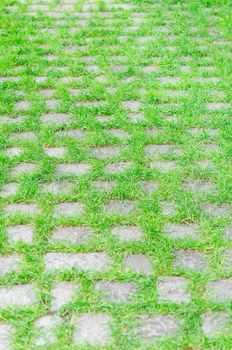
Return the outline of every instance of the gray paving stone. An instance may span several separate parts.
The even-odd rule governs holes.
[[[161,156],[159,155],[171,154],[178,155],[180,154],[180,150],[174,145],[162,144],[152,144],[154,145],[149,145],[145,147],[145,156],[149,157],[150,158],[158,158]]]
[[[19,110],[27,110],[30,108],[30,104],[29,101],[19,101],[18,103],[17,101],[14,107],[14,109],[18,111]]]
[[[97,101],[81,101],[76,103],[76,106],[79,107],[88,107],[93,108],[103,106],[105,103],[105,101],[95,100]]]
[[[92,152],[93,156],[99,159],[104,159],[111,158],[116,156],[120,153],[121,149],[121,147],[113,146],[103,146],[101,147],[96,147],[92,149]]]
[[[48,345],[56,342],[57,340],[56,332],[58,327],[62,324],[62,320],[60,316],[54,315],[47,315],[41,317],[36,320],[35,325],[36,335],[34,340],[34,344],[37,346],[48,346]]]
[[[56,137],[59,139],[63,137],[69,137],[78,140],[82,139],[86,137],[86,131],[79,129],[72,129],[68,130],[63,130],[56,133]]]
[[[208,215],[213,216],[217,218],[227,217],[227,218],[231,216],[232,212],[232,210],[229,204],[219,204],[209,203],[205,203],[203,206],[203,211]]]
[[[188,291],[188,280],[184,278],[180,277],[177,277],[169,276],[167,277],[163,277],[159,278],[157,285],[158,298],[159,302],[163,303],[170,302],[180,304],[184,303],[188,303],[191,301],[191,297],[189,292]]]
[[[59,176],[60,175],[71,175],[80,176],[84,175],[89,172],[90,172],[91,168],[91,165],[87,163],[83,162],[79,162],[81,163],[62,163],[57,165],[56,170]]]
[[[177,212],[176,207],[176,203],[174,202],[166,202],[162,201],[161,203],[160,201],[161,212],[162,210],[162,215],[167,216],[171,216],[176,215]]]
[[[208,282],[206,287],[207,295],[207,299],[209,299],[211,301],[218,303],[230,302],[232,299],[232,279],[223,279],[225,280],[220,280]]]
[[[11,307],[26,307],[39,302],[38,301],[38,300],[35,288],[30,284],[23,284],[25,285],[4,286],[0,286],[0,308]]]
[[[66,148],[64,147],[46,147],[45,146],[44,151],[49,157],[60,158],[64,157],[66,152]]]
[[[92,232],[90,228],[83,226],[66,226],[62,227],[58,227],[53,230],[52,233],[51,241],[67,241],[72,243],[75,244],[83,243],[88,241],[92,234]]]
[[[12,350],[13,338],[15,331],[14,327],[8,324],[4,323],[0,323],[0,350]]]
[[[69,122],[70,118],[70,116],[69,114],[59,113],[47,113],[49,114],[42,115],[41,118],[41,123],[46,124],[54,125],[55,126],[59,126]]]
[[[215,111],[222,110],[230,108],[230,104],[229,103],[217,102],[211,102],[213,103],[208,103],[206,104],[206,108],[211,111]]]
[[[125,268],[130,270],[135,273],[148,275],[151,274],[152,274],[153,270],[152,266],[148,258],[145,256],[141,254],[130,254],[132,255],[127,256],[124,261],[124,266]]]
[[[56,109],[59,105],[60,103],[61,102],[57,99],[49,99],[51,100],[47,100],[46,103],[46,107],[50,110]]]
[[[158,337],[170,337],[176,335],[178,331],[179,325],[177,321],[173,315],[166,315],[159,314],[155,315],[145,315],[141,316],[139,321],[140,325],[137,327],[136,332],[143,340],[148,341],[152,341],[152,340],[157,338]]]
[[[55,91],[55,89],[41,89],[40,92],[41,95],[47,98],[52,97],[54,95]]]
[[[32,243],[33,239],[33,230],[32,226],[28,225],[16,225],[14,226],[9,226],[6,230],[6,232],[9,242],[14,243],[22,242],[27,243]]]
[[[142,72],[147,74],[156,73],[158,70],[156,66],[152,65],[148,66],[146,66],[142,68]]]
[[[176,268],[181,268],[181,269],[197,271],[206,272],[207,270],[208,265],[206,260],[206,256],[202,253],[196,250],[180,250],[182,249],[173,251],[174,258],[173,265]]]
[[[51,303],[51,311],[57,311],[62,307],[67,304],[71,302],[79,288],[79,286],[77,283],[69,282],[56,282],[53,287],[51,291],[52,302]]]
[[[52,272],[56,270],[65,270],[75,268],[79,270],[87,271],[92,272],[103,272],[109,269],[111,262],[110,257],[106,253],[97,252],[93,253],[79,253],[75,254],[65,253],[49,253],[45,255],[45,266],[47,272]]]
[[[96,284],[96,290],[102,294],[103,298],[110,302],[120,303],[129,302],[134,296],[137,290],[137,287],[135,283],[131,282],[122,282],[108,281],[104,282],[99,280]]]
[[[133,166],[133,163],[128,161],[121,161],[119,162],[111,163],[106,166],[105,169],[105,173],[108,174],[120,174],[127,170]]]
[[[224,266],[227,272],[228,270],[231,271],[232,269],[232,249],[228,248],[230,249],[226,249],[224,255]]]
[[[226,228],[224,235],[226,239],[231,240],[232,240],[232,226],[230,226]]]
[[[177,166],[177,165],[176,161],[171,161],[173,160],[168,161],[164,161],[160,160],[160,161],[153,160],[150,164],[151,169],[152,168],[156,168],[161,172],[168,172],[174,170]]]
[[[3,188],[0,191],[0,197],[2,197],[15,196],[17,193],[19,189],[19,185],[16,183],[12,183],[14,182],[10,183],[4,184]]]
[[[38,169],[38,164],[32,163],[19,163],[19,164],[12,168],[11,171],[12,176],[19,176],[26,173],[33,173],[37,171]]]
[[[20,268],[20,264],[21,265],[23,260],[22,256],[15,254],[11,254],[13,255],[7,255],[5,256],[1,255],[0,258],[0,276],[2,276],[8,273],[15,272],[19,272]]]
[[[139,113],[131,112],[132,113],[128,113],[128,117],[133,123],[137,123],[144,120],[144,115],[143,113]]]
[[[12,157],[19,156],[20,155],[22,151],[21,150],[19,147],[9,147],[4,150],[5,155],[10,156],[8,157]]]
[[[199,167],[203,170],[207,170],[208,171],[214,168],[213,162],[210,160],[205,159],[207,160],[202,160],[197,163]]]
[[[112,190],[116,183],[115,181],[107,181],[99,180],[95,180],[91,182],[94,187],[98,190],[103,192],[110,191]]]
[[[110,201],[106,203],[105,208],[108,213],[114,215],[122,215],[120,216],[134,215],[138,210],[137,206],[137,202],[129,200],[110,200]]]
[[[16,141],[20,140],[21,142],[21,140],[28,141],[34,141],[36,138],[36,134],[34,132],[30,131],[24,131],[22,132],[14,132],[10,134],[9,139],[11,141]]]
[[[197,180],[187,183],[184,184],[185,189],[186,189],[192,192],[207,194],[210,193],[214,193],[216,190],[216,184],[211,182],[204,182]]]
[[[150,195],[151,194],[158,190],[159,184],[157,181],[141,181],[140,184],[146,194]]]
[[[161,77],[160,79],[159,77],[159,81],[161,84],[170,85],[174,85],[179,84],[181,80],[180,77]]]
[[[188,224],[167,224],[164,229],[164,234],[171,238],[176,239],[182,239],[189,238],[198,240],[201,236],[199,232],[199,227],[197,224],[193,224],[192,223]]]
[[[212,337],[216,337],[224,333],[228,333],[231,332],[231,327],[229,326],[230,320],[229,314],[228,313],[223,311],[219,312],[213,312],[209,311],[209,312],[202,314],[201,317],[202,330],[205,336],[210,338]]]
[[[86,71],[89,73],[99,74],[100,72],[100,68],[96,65],[89,65],[86,67]]]
[[[12,215],[18,214],[31,215],[39,215],[41,211],[37,204],[20,203],[16,203],[14,204],[10,204],[6,205],[5,210],[7,214]]]
[[[113,128],[106,131],[112,136],[119,138],[121,140],[125,139],[129,137],[129,133],[121,129],[117,129]]]
[[[111,234],[119,238],[120,240],[125,241],[137,241],[141,240],[144,234],[142,230],[141,230],[136,226],[131,226],[128,225],[124,226],[116,226],[111,229]]]
[[[110,325],[111,321],[111,317],[105,313],[101,313],[95,314],[91,313],[87,313],[74,319],[74,325],[73,340],[74,344],[85,345],[90,345],[95,346],[99,345],[104,346],[111,341],[111,330]]]
[[[84,214],[84,206],[82,203],[78,202],[63,202],[55,205],[54,211],[54,215],[57,219],[58,218],[62,216],[74,216]]]
[[[122,107],[129,110],[133,112],[137,112],[140,108],[141,106],[141,102],[137,101],[129,100],[130,101],[126,101],[122,102]]]
[[[47,182],[42,184],[41,186],[42,192],[48,192],[54,194],[52,195],[69,194],[71,193],[73,189],[75,184],[73,182],[67,181],[61,181],[57,182]]]

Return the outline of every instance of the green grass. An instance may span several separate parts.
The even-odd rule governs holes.
[[[231,83],[232,74],[231,67],[232,46],[231,37],[231,2],[222,1],[189,1],[187,7],[183,1],[158,1],[158,7],[152,5],[157,2],[140,0],[129,2],[137,5],[135,11],[146,15],[147,23],[141,23],[139,29],[124,34],[123,27],[131,25],[131,10],[123,10],[112,15],[120,22],[107,26],[98,11],[94,12],[89,24],[75,34],[69,34],[68,29],[76,26],[76,18],[66,15],[67,23],[63,27],[56,24],[56,20],[39,13],[34,17],[26,15],[26,6],[15,1],[3,0],[0,6],[1,49],[0,60],[0,76],[21,76],[20,82],[0,82],[0,115],[21,115],[13,107],[18,100],[28,100],[31,104],[30,110],[25,112],[26,118],[22,124],[0,122],[0,187],[11,180],[10,169],[20,162],[36,162],[39,166],[39,171],[32,175],[26,175],[15,179],[20,185],[19,195],[0,199],[0,207],[4,209],[5,203],[26,202],[39,203],[43,213],[35,218],[21,215],[7,217],[3,210],[0,217],[0,254],[5,255],[17,253],[26,257],[22,272],[0,277],[0,285],[35,283],[42,303],[32,308],[0,310],[0,320],[8,321],[16,327],[14,349],[33,349],[34,321],[40,316],[48,314],[50,305],[50,291],[53,281],[77,281],[81,286],[75,300],[60,311],[66,322],[59,331],[57,344],[45,349],[80,349],[71,344],[71,330],[70,321],[73,315],[90,311],[104,311],[113,316],[113,342],[104,349],[205,350],[211,349],[226,350],[232,349],[232,334],[209,339],[203,335],[200,325],[200,315],[208,311],[231,310],[231,303],[215,304],[206,300],[204,292],[207,281],[232,277],[231,271],[226,273],[223,268],[223,251],[232,247],[232,242],[224,238],[223,233],[226,227],[231,225],[231,218],[215,218],[203,214],[200,208],[203,203],[231,203],[232,197],[231,157],[232,153],[231,122],[232,110],[206,111],[205,102],[232,102]],[[108,272],[95,274],[72,271],[47,274],[43,264],[45,253],[51,251],[74,252],[105,251],[112,257],[112,267]],[[43,147],[65,146],[68,151],[64,162],[87,162],[92,165],[92,171],[78,180],[74,176],[75,188],[71,195],[55,195],[41,193],[39,186],[42,182],[56,180],[54,169],[59,160],[51,159],[43,153]],[[145,345],[133,334],[138,314],[160,313],[173,313],[182,323],[181,332],[174,338],[162,339]],[[40,88],[55,89],[54,97],[61,102],[56,112],[69,113],[74,117],[68,128],[79,128],[87,131],[87,137],[79,141],[68,138],[55,139],[55,132],[63,129],[57,125],[47,126],[40,123],[40,116],[48,112],[44,99],[39,92]],[[189,305],[162,304],[157,301],[156,282],[159,276],[181,276],[189,278],[192,301]],[[133,303],[116,305],[102,301],[94,290],[94,281],[106,280],[135,281],[139,287],[137,298]],[[178,170],[165,174],[149,168],[149,162],[144,156],[144,145],[170,143],[180,147],[182,153],[177,158]],[[105,176],[103,169],[111,160],[103,161],[94,159],[89,150],[96,145],[121,145],[124,150],[116,160],[128,160],[134,163],[133,168],[123,174]],[[190,272],[173,268],[171,251],[177,249],[196,249],[205,253],[208,257],[210,267],[208,273]],[[96,234],[87,244],[50,243],[51,230],[57,225],[87,224]],[[201,241],[168,239],[163,232],[164,225],[169,222],[179,223],[195,222],[200,225],[202,236]],[[140,214],[124,218],[114,215],[106,215],[102,209],[105,202],[114,198],[138,200],[141,209]],[[144,276],[122,271],[122,259],[130,253],[140,253],[150,257],[154,271],[152,276]],[[30,245],[19,243],[12,246],[6,240],[5,230],[8,225],[33,223],[35,227],[34,242]],[[54,219],[51,214],[55,203],[66,200],[83,202],[86,206],[86,215],[71,219]],[[143,242],[122,243],[110,234],[110,228],[115,224],[128,224],[140,226],[146,234]],[[216,183],[217,193],[191,194],[183,188],[183,183],[190,182],[195,179]],[[140,100],[145,119],[138,123],[131,122],[120,103],[126,100]],[[98,179],[116,180],[116,186],[110,193],[102,193],[93,189],[89,181]],[[179,212],[170,219],[161,215],[160,206],[161,201],[175,201]],[[33,131],[37,134],[37,141],[9,141],[10,132]],[[142,180],[159,181],[159,189],[150,196],[145,195],[138,184]],[[126,72],[111,72],[112,61],[111,56],[125,56],[125,64],[128,68]],[[86,73],[85,65],[96,64],[107,79],[106,83],[94,81],[94,73]],[[206,132],[194,137],[187,133],[188,128],[206,128],[219,130],[217,136],[209,136]],[[105,133],[109,128],[119,128],[128,132],[130,137],[122,141]],[[106,105],[95,108],[75,107],[77,101],[104,100]],[[18,157],[9,158],[3,154],[5,147],[19,146],[24,152]],[[181,82],[172,86],[161,85],[158,79],[162,77],[181,77]],[[135,43],[135,38],[151,35],[157,38],[144,48]],[[204,159],[211,159],[215,167],[211,171],[199,169],[196,162]],[[64,54],[63,47],[86,44],[86,51]],[[59,76],[82,76],[82,81],[66,84],[59,82]],[[202,151],[202,145],[212,142],[221,146],[218,153]],[[170,34],[179,36],[173,41],[167,39],[168,34],[154,31],[164,25],[170,27]],[[217,77],[221,80],[216,84],[194,82],[199,77]],[[172,97],[164,92],[169,89],[188,92],[186,97]],[[141,68],[147,65],[157,66],[157,73],[143,74]],[[67,89],[72,87],[84,90],[79,97],[70,96]],[[113,116],[110,120],[102,124],[97,121],[97,115]],[[39,85],[33,80],[37,76],[48,76],[47,82]],[[59,30],[57,35],[42,33],[41,28],[51,28]],[[152,127],[159,129],[159,136],[149,136],[146,130]],[[57,72],[47,68],[68,66],[68,73]],[[199,72],[201,66],[206,67],[215,66],[215,72]],[[58,56],[54,62],[48,62],[42,57],[51,54]],[[99,10],[106,11],[106,1],[96,1]],[[86,56],[94,56],[95,62],[86,64],[82,59]],[[180,66],[190,66],[190,73],[181,73]],[[7,5],[18,5],[17,13],[8,9]],[[116,88],[115,94],[106,93],[107,86]],[[128,35],[128,41],[122,42],[117,39],[122,35]],[[165,116],[176,116],[176,121],[166,121]],[[85,1],[81,1],[76,6],[77,13]],[[136,81],[124,82],[128,77],[136,77]],[[214,44],[215,40],[225,40],[221,45]],[[85,38],[93,38],[91,43],[84,43]],[[203,39],[204,43],[195,42],[196,37]],[[184,56],[189,56],[192,60],[185,63]],[[160,159],[176,159],[168,155]],[[50,6],[51,11],[57,2],[53,1]],[[172,106],[172,102],[179,102],[179,106]],[[210,16],[215,14],[219,17],[214,20]],[[224,97],[220,97],[218,91],[224,93]],[[200,45],[205,45],[205,49],[200,50]],[[177,51],[169,50],[173,45]],[[141,95],[141,89],[145,89],[145,93]],[[209,29],[214,32],[209,36]]]

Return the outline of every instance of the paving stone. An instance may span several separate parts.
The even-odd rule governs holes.
[[[232,240],[232,226],[230,226],[226,228],[225,233],[225,238],[231,240]]]
[[[125,241],[138,241],[142,239],[143,235],[143,231],[141,230],[136,226],[132,226],[126,225],[128,226],[116,226],[111,229],[111,234],[119,238],[120,240]]]
[[[60,175],[71,175],[80,176],[84,175],[89,172],[90,172],[92,166],[87,163],[82,162],[80,163],[62,163],[57,165],[56,170],[59,176]]]
[[[231,331],[231,327],[229,326],[230,320],[229,314],[228,313],[223,311],[219,312],[213,312],[209,311],[209,312],[202,314],[201,317],[202,330],[205,336],[210,338],[212,337],[216,337],[224,333],[232,332]]]
[[[214,166],[211,160],[202,160],[197,163],[199,167],[203,170],[207,170],[208,171],[213,169],[214,167]]]
[[[6,233],[9,241],[12,243],[24,242],[25,243],[32,243],[33,239],[33,228],[29,225],[14,225],[16,226],[11,226],[6,229]]]
[[[129,133],[121,129],[115,129],[113,128],[106,131],[111,135],[120,139],[121,140],[125,139],[129,137]]]
[[[131,111],[136,112],[140,109],[141,105],[142,104],[138,101],[125,101],[123,102],[122,103],[122,107]]]
[[[64,156],[66,152],[66,148],[64,147],[46,147],[45,146],[44,151],[49,157],[60,158],[64,157]]]
[[[9,147],[4,150],[5,155],[9,156],[10,157],[19,156],[21,153],[21,149],[18,147]]]
[[[142,72],[147,74],[156,73],[158,70],[156,66],[150,65],[151,66],[146,66],[142,68]]]
[[[23,284],[25,285],[5,286],[0,286],[0,308],[11,307],[26,307],[31,305],[32,304],[38,303],[38,299],[37,297],[35,288],[30,284]]]
[[[79,286],[77,283],[69,282],[56,282],[53,287],[51,291],[52,302],[51,303],[51,311],[57,311],[62,307],[67,304],[71,302],[79,288]]]
[[[187,270],[191,270],[205,272],[207,271],[207,265],[206,258],[204,254],[196,250],[176,250],[173,252],[174,258],[173,265],[175,268],[179,268]]]
[[[99,180],[95,180],[91,182],[92,184],[97,190],[105,192],[107,191],[111,191],[112,190],[116,183],[115,181],[105,181]]]
[[[158,182],[152,181],[141,181],[140,184],[146,194],[150,195],[156,191],[158,190],[159,184]]]
[[[51,109],[55,109],[59,106],[60,102],[59,100],[55,99],[51,99],[46,101],[46,106],[49,110]]]
[[[69,122],[70,116],[69,114],[59,113],[47,113],[49,114],[42,115],[41,118],[41,123],[45,124],[45,123],[56,126],[59,126]]]
[[[137,327],[136,332],[143,340],[148,341],[152,341],[152,340],[157,338],[158,337],[168,337],[176,335],[179,327],[179,325],[177,321],[173,315],[164,315],[158,314],[156,315],[144,315],[140,317],[140,325]]]
[[[38,169],[38,165],[34,163],[19,163],[19,164],[12,168],[11,173],[14,176],[19,176],[26,173],[33,173],[37,171]]]
[[[36,215],[40,214],[40,209],[37,204],[19,203],[13,203],[15,204],[10,204],[6,205],[5,209],[7,214],[17,214],[32,215]]]
[[[167,224],[164,229],[164,234],[171,238],[176,239],[187,239],[189,238],[197,240],[200,239],[201,236],[199,232],[199,227],[197,224],[193,224],[189,223],[191,224]]]
[[[158,158],[160,155],[171,154],[179,155],[180,153],[179,149],[176,146],[172,145],[165,144],[161,145],[153,144],[154,145],[149,145],[145,147],[145,156],[149,157],[150,158]]]
[[[206,289],[207,291],[207,299],[214,302],[219,303],[230,302],[232,299],[232,279],[223,279],[225,280],[220,280],[209,282],[208,281]]]
[[[230,104],[229,103],[217,102],[213,102],[211,103],[207,103],[206,105],[207,109],[211,111],[215,111],[222,110],[230,108]]]
[[[229,204],[221,204],[205,203],[203,206],[203,211],[208,215],[213,216],[217,218],[226,217],[230,217],[230,216],[232,212],[231,208]]]
[[[66,241],[70,242],[74,244],[78,244],[83,243],[88,241],[92,234],[92,232],[90,228],[82,226],[65,226],[63,227],[58,227],[53,230],[51,240],[54,241]]]
[[[15,331],[14,327],[8,324],[4,323],[0,323],[0,350],[12,350],[13,338]]]
[[[41,89],[40,92],[41,96],[42,94],[43,96],[48,98],[53,96],[55,92],[55,90],[53,89]]]
[[[84,206],[82,203],[78,202],[63,202],[55,205],[54,211],[54,215],[57,219],[58,218],[62,216],[74,216],[84,214]]]
[[[125,268],[130,270],[135,273],[149,275],[150,273],[151,275],[153,271],[152,266],[148,258],[145,256],[141,254],[132,254],[128,256],[127,256],[124,261],[124,266]]]
[[[163,277],[159,278],[159,280],[157,284],[158,300],[162,303],[171,302],[179,304],[184,303],[188,303],[191,301],[191,297],[189,292],[188,291],[188,280],[184,278],[180,277],[175,277],[169,276],[167,277]]]
[[[97,101],[81,101],[76,103],[76,106],[79,107],[91,107],[91,108],[103,106],[105,103],[105,101],[95,100]]]
[[[58,182],[47,182],[42,184],[41,186],[42,192],[48,192],[54,194],[52,195],[69,194],[71,193],[74,187],[74,183],[69,181],[62,181]]]
[[[174,202],[164,202],[164,201],[160,203],[161,211],[162,211],[162,215],[167,216],[177,215],[176,214],[176,203]]]
[[[21,140],[28,141],[26,140],[33,141],[36,139],[36,134],[33,132],[29,131],[26,131],[22,132],[14,132],[10,134],[9,139],[11,141]]]
[[[71,129],[69,130],[63,130],[56,133],[56,137],[59,139],[63,137],[68,137],[78,140],[82,139],[86,137],[86,132],[84,130],[76,129]]]
[[[111,262],[110,257],[105,253],[98,252],[92,253],[79,253],[75,254],[65,253],[58,253],[49,253],[45,255],[45,264],[47,272],[52,272],[56,270],[65,270],[75,268],[79,270],[93,272],[103,272],[109,269]]]
[[[15,183],[11,182],[13,183],[4,184],[4,185],[0,192],[0,197],[2,197],[15,196],[17,193],[19,189],[19,185],[16,183]]]
[[[132,162],[125,161],[121,161],[119,162],[111,163],[106,166],[105,169],[105,173],[108,174],[120,174],[129,169],[130,168],[132,168],[133,164]]]
[[[176,161],[165,161],[159,160],[161,161],[155,161],[155,160],[151,162],[150,165],[151,168],[156,168],[161,172],[165,172],[163,173],[168,172],[174,170],[177,166],[177,165]]]
[[[197,180],[187,183],[184,184],[185,189],[186,189],[192,192],[196,192],[206,194],[210,193],[214,193],[216,190],[216,184],[211,182],[204,182]]]
[[[17,125],[23,123],[25,121],[26,117],[24,116],[1,116],[0,119],[0,123]]]
[[[104,281],[100,281],[96,283],[96,290],[102,294],[103,298],[110,302],[120,303],[129,302],[134,296],[137,290],[137,287],[135,283],[131,282],[120,282],[110,281],[102,282]]]
[[[232,270],[232,249],[227,249],[224,254],[224,261],[225,269],[228,270]]]
[[[137,202],[129,200],[110,200],[107,204],[106,202],[105,208],[108,213],[114,215],[120,215],[122,216],[133,215],[138,211],[137,208]]]
[[[160,79],[159,77],[159,81],[161,84],[172,85],[179,84],[181,80],[179,77],[161,77]]]
[[[107,345],[111,340],[111,329],[110,327],[111,317],[105,313],[100,313],[94,314],[92,313],[88,313],[78,317],[74,321],[74,325],[73,340],[74,344],[84,345],[88,345],[97,346],[97,345],[102,346]]]
[[[58,327],[62,324],[62,320],[60,316],[54,315],[47,315],[41,317],[36,320],[35,324],[36,336],[34,340],[34,344],[37,346],[43,346],[51,344],[56,342],[57,340],[56,332]]]
[[[93,73],[96,74],[100,73],[100,68],[96,65],[89,65],[86,67],[86,71],[89,73]]]
[[[12,255],[3,256],[2,254],[0,257],[0,276],[2,276],[8,273],[14,272],[18,272],[20,270],[20,266],[23,260],[21,256],[16,254],[12,254]]]
[[[144,120],[144,116],[143,113],[137,113],[131,112],[133,113],[128,113],[128,117],[132,122],[136,123]]]
[[[20,101],[16,103],[14,107],[14,109],[18,111],[19,110],[28,110],[30,106],[30,105],[29,101]]]
[[[100,147],[96,147],[92,149],[93,156],[99,159],[103,159],[111,158],[116,156],[120,153],[121,149],[121,147],[113,146],[104,146]]]

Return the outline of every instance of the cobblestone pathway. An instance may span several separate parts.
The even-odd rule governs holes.
[[[231,115],[232,47],[231,34],[232,12],[226,0],[215,8],[216,1],[78,0],[3,0],[0,5],[0,211],[0,350],[59,349],[87,349],[232,350],[232,168]]]

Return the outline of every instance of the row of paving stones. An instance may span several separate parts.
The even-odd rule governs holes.
[[[113,318],[106,313],[87,313],[73,318],[72,323],[73,328],[72,341],[74,344],[87,345],[107,345],[113,340],[112,328]],[[177,320],[176,317],[171,314],[155,314],[150,315],[140,315],[137,320],[138,325],[134,327],[134,332],[143,342],[156,340],[157,338],[170,337],[176,336],[181,330],[181,321]],[[36,320],[35,325],[35,330],[34,345],[39,346],[47,345],[58,342],[57,331],[64,323],[63,319],[57,315],[45,315]],[[207,338],[216,337],[221,334],[228,334],[231,332],[230,319],[228,312],[213,312],[209,311],[201,315],[200,319],[202,332]],[[14,334],[14,328],[8,324],[0,323],[0,339],[2,348],[7,350],[11,348],[12,339]]]
[[[110,257],[107,253],[103,252],[76,253],[78,254],[57,252],[46,253],[44,260],[46,271],[51,273],[60,270],[65,270],[75,268],[79,270],[93,272],[104,272],[109,270],[112,262]],[[198,250],[184,249],[185,250],[180,249],[178,250],[174,250],[171,254],[173,257],[173,267],[178,270],[194,271],[204,273],[209,272],[209,268],[206,255]],[[130,254],[123,260],[123,270],[139,274],[149,275],[153,274],[153,268],[149,258],[142,254]],[[15,272],[20,272],[24,260],[22,255],[15,254],[2,256],[0,258],[0,265],[1,269],[0,274],[2,276],[8,273]],[[227,249],[224,251],[223,258],[224,266],[227,271],[231,271],[232,255],[232,249]],[[55,242],[57,239],[55,236]]]
[[[91,228],[87,226],[60,226],[53,229],[51,233],[51,242],[69,242],[74,244],[85,243],[94,238],[95,234]],[[197,224],[165,224],[163,233],[168,237],[172,239],[190,239],[198,241],[203,237]],[[114,225],[110,230],[110,234],[115,237],[124,242],[143,241],[145,240],[145,233],[138,226],[130,225],[120,225],[116,226]],[[24,224],[11,226],[6,227],[5,232],[9,242],[14,243],[20,242],[29,243],[33,243],[34,229],[33,225]],[[232,240],[232,226],[227,226],[223,231],[223,237],[227,240]],[[198,257],[198,251],[186,250],[187,256]],[[199,258],[204,257],[200,253]],[[178,261],[178,250],[176,256]],[[179,250],[179,254],[181,254],[182,250]],[[196,264],[201,262],[196,261]]]
[[[137,215],[141,210],[139,206],[137,201],[129,200],[118,200],[114,199],[110,200],[103,206],[105,215],[106,214],[124,216],[133,215]],[[58,218],[64,216],[73,217],[85,214],[85,205],[81,202],[74,202],[69,201],[65,202],[62,202],[55,204],[53,213],[54,217]],[[199,206],[199,210],[201,209],[202,213],[206,215],[212,216],[216,218],[230,218],[232,210],[231,205],[225,204],[206,203],[203,205]],[[39,215],[41,211],[40,207],[34,203],[28,203],[22,202],[20,203],[13,203],[5,205],[5,210],[6,214],[11,215],[17,214],[30,215]],[[178,214],[178,208],[175,202],[165,202],[163,201],[160,203],[162,215],[167,216],[174,216]]]

